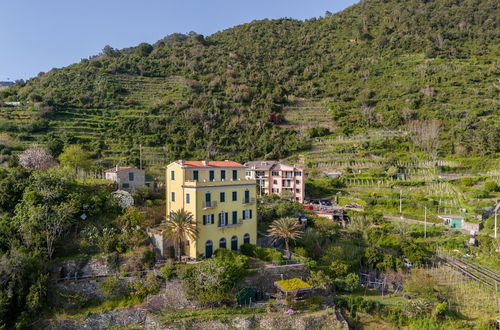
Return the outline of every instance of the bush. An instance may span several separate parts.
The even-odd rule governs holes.
[[[143,266],[143,267],[148,268],[152,267],[154,265],[155,261],[155,254],[154,252],[150,250],[145,250],[147,251],[144,251],[141,258],[141,262]]]
[[[112,299],[117,298],[123,295],[124,295],[125,291],[123,286],[119,278],[117,277],[110,277],[99,283],[99,286],[98,284],[99,289],[106,299]]]
[[[432,317],[435,319],[441,319],[445,317],[448,313],[448,303],[445,301],[438,304],[437,304],[432,313]]]
[[[485,191],[490,192],[495,192],[500,191],[500,187],[496,182],[492,181],[486,181],[484,187]]]
[[[161,287],[161,282],[154,273],[148,273],[144,281],[135,281],[129,284],[129,288],[131,291],[131,296],[140,300],[144,300],[148,295],[157,294]]]
[[[119,270],[120,266],[120,256],[118,252],[111,252],[107,257],[107,264],[110,269],[111,270],[115,272]]]
[[[360,285],[360,279],[358,275],[353,273],[351,273],[347,275],[344,281],[345,283],[345,287],[346,291],[353,292],[359,289]]]
[[[241,253],[247,256],[254,257],[265,261],[274,262],[278,264],[281,264],[283,260],[283,255],[280,251],[270,248],[265,248],[259,247],[249,244],[243,244],[241,247]]]
[[[175,277],[176,275],[176,269],[175,265],[171,265],[169,266],[165,266],[161,268],[161,273],[163,277],[165,280],[169,280]]]

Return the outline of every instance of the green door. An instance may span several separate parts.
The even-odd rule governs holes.
[[[213,253],[213,242],[210,240],[206,242],[205,249],[205,257],[210,259]]]
[[[233,236],[231,239],[231,250],[236,251],[238,250],[238,240],[237,236]]]

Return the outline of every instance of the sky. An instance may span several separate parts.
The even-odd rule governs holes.
[[[206,36],[236,25],[266,18],[272,19],[286,17],[298,19],[304,19],[323,16],[326,11],[337,12],[359,1],[357,0],[46,0],[0,0],[0,81],[30,78],[56,67],[62,67],[100,53],[106,44],[118,49],[134,46],[142,42],[153,43],[169,34],[177,32],[186,33],[193,31]]]

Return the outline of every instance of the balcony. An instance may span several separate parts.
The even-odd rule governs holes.
[[[227,228],[241,226],[243,224],[243,220],[242,219],[238,219],[238,222],[234,224],[232,222],[222,225],[222,224],[218,226],[218,228],[222,228],[220,229]]]
[[[216,208],[217,204],[217,202],[215,201],[207,201],[203,202],[203,209],[207,209]]]
[[[246,198],[248,199],[243,199],[243,204],[254,204],[255,202],[255,198]]]

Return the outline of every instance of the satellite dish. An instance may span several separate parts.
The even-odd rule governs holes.
[[[117,200],[119,205],[122,209],[125,209],[129,207],[134,205],[134,200],[132,196],[129,192],[122,190],[118,190],[114,192],[112,192],[113,198],[114,196]]]

